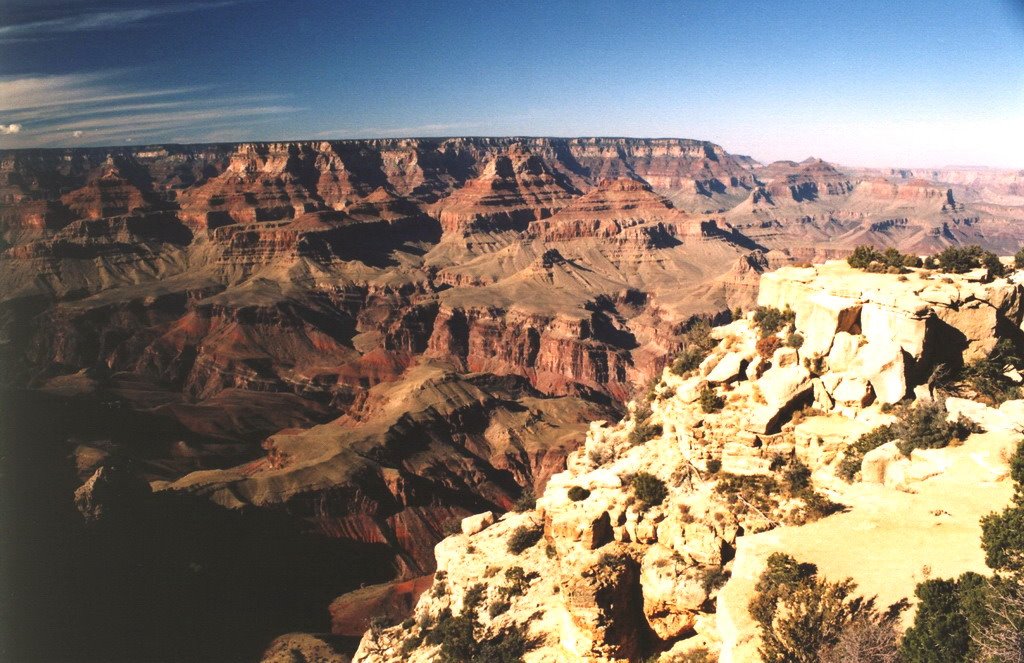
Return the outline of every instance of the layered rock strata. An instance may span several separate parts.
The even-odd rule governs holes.
[[[473,611],[478,639],[517,628],[532,642],[526,661],[632,661],[654,656],[668,662],[700,647],[717,653],[723,661],[757,661],[757,630],[746,609],[768,554],[779,550],[815,564],[831,580],[849,576],[884,605],[912,597],[923,567],[942,577],[970,570],[985,572],[977,525],[980,517],[1007,504],[1012,493],[1006,460],[1024,432],[1024,401],[1010,400],[996,408],[966,399],[947,399],[948,417],[972,421],[976,432],[959,445],[902,454],[892,442],[865,455],[851,484],[837,470],[860,435],[895,420],[894,403],[910,409],[935,398],[927,381],[931,366],[985,356],[997,339],[1020,342],[1024,272],[989,282],[982,273],[951,276],[916,269],[904,276],[867,274],[836,262],[807,268],[786,267],[762,277],[760,303],[794,311],[794,322],[776,333],[775,351],[764,357],[762,333],[751,314],[713,330],[717,345],[695,371],[678,375],[666,369],[646,405],[634,402],[631,415],[618,423],[592,422],[584,446],[568,456],[567,470],[552,476],[535,510],[498,517],[488,514],[464,519],[461,533],[443,540],[435,550],[438,566],[432,589],[422,594],[409,626],[378,630],[364,636],[356,661],[434,661],[440,645],[427,634],[446,619]],[[843,508],[817,512],[808,493],[785,492],[778,467],[799,461],[811,471],[810,488]],[[639,493],[634,477],[651,474],[666,489],[659,499]],[[525,539],[529,531],[541,532],[535,543]],[[708,392],[720,401],[706,407]],[[785,343],[798,334],[804,343]]]

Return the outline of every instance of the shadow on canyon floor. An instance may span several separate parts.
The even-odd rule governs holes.
[[[123,520],[86,526],[74,508],[73,493],[78,484],[67,434],[87,430],[100,434],[119,423],[116,416],[85,404],[23,392],[0,393],[0,526],[3,532],[0,572],[0,659],[19,661],[253,661],[274,636],[293,630],[329,631],[328,605],[335,596],[359,586],[360,581],[382,581],[393,575],[392,553],[383,546],[341,542],[306,532],[300,521],[283,512],[228,511],[197,497],[158,493]]]

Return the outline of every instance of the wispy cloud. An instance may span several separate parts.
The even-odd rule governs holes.
[[[321,138],[328,137],[360,138],[375,137],[415,137],[448,135],[490,127],[494,122],[490,120],[467,120],[445,123],[433,123],[405,126],[367,126],[354,128],[350,127],[318,132],[316,136]],[[515,115],[508,118],[508,120],[518,119]]]
[[[191,140],[203,140],[206,134],[235,130],[245,131],[282,115],[304,110],[288,104],[282,95],[270,93],[258,95],[216,95],[209,87],[163,88],[140,87],[127,81],[124,70],[56,76],[28,76],[0,78],[0,147],[44,147],[71,144],[111,144],[121,142],[157,142],[188,135]]]
[[[238,4],[240,0],[221,0],[214,2],[159,5],[138,9],[89,10],[61,17],[30,21],[0,26],[0,40],[33,38],[47,35],[86,31],[115,29],[166,16],[212,9]]]

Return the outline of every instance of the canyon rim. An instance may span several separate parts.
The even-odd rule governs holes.
[[[217,661],[306,662],[1016,663],[1024,657],[1024,105],[1024,14],[1011,2],[797,3],[775,8],[738,3],[522,3],[518,6],[310,3],[298,8],[255,0],[68,3],[10,0],[0,13],[0,660],[23,662]]]

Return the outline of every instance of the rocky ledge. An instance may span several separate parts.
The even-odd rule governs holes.
[[[979,540],[979,518],[1010,503],[1012,491],[1007,462],[1024,429],[1024,400],[995,401],[967,386],[954,398],[948,381],[962,366],[995,361],[1001,340],[1020,347],[1024,272],[993,279],[981,271],[956,275],[915,269],[903,274],[870,274],[836,261],[812,267],[787,267],[762,276],[758,307],[727,325],[692,334],[687,349],[619,423],[592,422],[585,445],[568,456],[567,470],[552,477],[533,510],[500,515],[485,513],[465,518],[460,532],[436,546],[437,573],[409,619],[396,626],[377,624],[363,637],[355,661],[435,661],[460,633],[485,651],[522,654],[525,661],[700,660],[689,656],[702,649],[722,661],[756,661],[759,633],[747,609],[769,554],[780,551],[817,565],[819,574],[834,581],[852,577],[862,593],[885,605],[913,599],[915,585],[924,579],[986,570]],[[919,445],[913,427],[928,419],[934,440]],[[1022,378],[1002,364],[1000,379],[1011,387]]]

